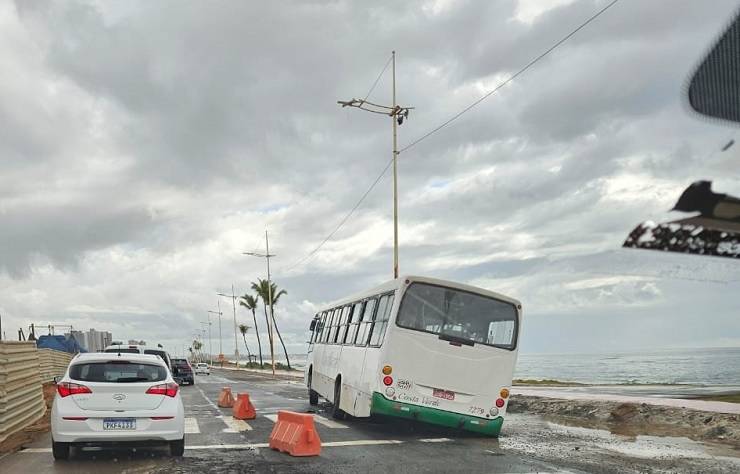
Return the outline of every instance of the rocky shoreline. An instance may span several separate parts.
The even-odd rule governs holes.
[[[698,410],[650,405],[643,403],[630,403],[584,400],[570,400],[520,395],[513,395],[509,403],[508,412],[539,415],[562,424],[607,430],[615,434],[633,437],[640,435],[667,436],[685,437],[698,441],[719,442],[740,449],[740,415],[708,412]]]

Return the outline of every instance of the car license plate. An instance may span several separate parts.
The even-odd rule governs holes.
[[[136,420],[133,418],[105,418],[103,421],[103,430],[136,430]]]
[[[434,389],[433,392],[433,396],[435,397],[444,399],[449,400],[454,400],[455,396],[454,392],[444,390],[440,389]]]

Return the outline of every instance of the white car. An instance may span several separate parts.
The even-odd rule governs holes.
[[[207,363],[197,363],[194,369],[196,375],[201,374],[210,375],[210,368]]]
[[[184,410],[178,387],[162,359],[156,355],[123,353],[89,353],[77,355],[70,363],[64,376],[57,381],[57,393],[53,403],[51,415],[52,450],[55,459],[68,459],[71,446],[97,445],[103,446],[109,443],[128,442],[147,444],[160,443],[169,445],[171,456],[182,456],[184,449]]]

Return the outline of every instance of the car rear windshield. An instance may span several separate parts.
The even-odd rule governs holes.
[[[155,355],[159,357],[163,360],[166,360],[165,355],[166,357],[166,355],[165,351],[155,350],[145,350],[144,353],[146,354]]]
[[[69,372],[70,378],[78,381],[93,382],[127,383],[132,382],[153,382],[162,381],[167,378],[167,371],[165,367],[159,365],[122,361],[110,361],[108,362],[100,362],[80,363],[72,365]]]
[[[130,353],[137,354],[141,352],[137,349],[123,348],[117,349],[119,348],[116,348],[112,349],[107,349],[103,352],[110,353]]]
[[[187,361],[181,360],[172,360],[172,363],[173,367],[184,369],[190,369],[190,365]]]

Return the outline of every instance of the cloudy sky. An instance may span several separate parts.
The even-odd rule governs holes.
[[[31,324],[57,323],[111,331],[116,339],[140,338],[179,353],[217,304],[219,291],[246,292],[251,281],[264,276],[264,261],[240,255],[245,251],[264,251],[263,232],[270,231],[275,280],[287,291],[276,310],[290,352],[305,351],[306,329],[316,306],[392,278],[392,208],[390,179],[386,175],[348,223],[313,257],[296,266],[340,221],[390,159],[391,119],[337,106],[336,100],[364,96],[395,48],[399,103],[416,108],[398,133],[403,147],[480,97],[608,3],[603,0],[534,0],[382,2],[317,1],[309,2],[60,2],[0,0],[0,313],[7,338]],[[713,179],[715,190],[740,194],[740,147],[719,151],[739,130],[689,114],[681,95],[690,72],[738,6],[738,1],[622,1],[522,76],[454,123],[399,155],[401,272],[465,281],[522,299],[526,311],[521,344],[523,352],[576,352],[740,345],[740,265],[734,261],[619,249],[623,239],[638,222],[682,217],[668,211],[684,188],[696,179]],[[234,338],[230,299],[222,299],[224,352],[233,352]],[[390,102],[390,75],[385,73],[369,99]],[[247,322],[247,312],[239,309],[238,322]]]

